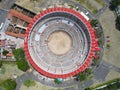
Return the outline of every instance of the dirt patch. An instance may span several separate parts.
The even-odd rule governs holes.
[[[66,32],[62,31],[57,31],[53,33],[49,36],[48,41],[48,46],[49,48],[54,54],[59,55],[63,55],[67,53],[71,48],[72,46],[72,41],[70,35],[69,36]]]

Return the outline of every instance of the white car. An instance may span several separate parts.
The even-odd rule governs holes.
[[[5,23],[1,23],[0,28],[1,30],[2,28],[4,24]]]

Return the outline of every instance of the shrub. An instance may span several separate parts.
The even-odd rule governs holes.
[[[24,85],[28,87],[33,86],[37,85],[36,84],[35,81],[31,80],[25,80],[24,83]]]
[[[98,20],[93,20],[95,19],[91,20],[90,22],[92,26],[92,27],[96,27],[97,23],[98,25]]]
[[[58,81],[58,79],[56,79],[53,81],[57,84],[58,84],[62,83]]]
[[[10,51],[5,50],[1,53],[6,56],[9,52]]]
[[[108,50],[110,48],[110,44],[107,44],[106,47]]]
[[[2,66],[2,61],[0,61],[0,69]]]

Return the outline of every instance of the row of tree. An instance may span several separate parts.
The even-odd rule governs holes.
[[[120,14],[116,19],[116,27],[119,31],[120,29]]]
[[[24,50],[22,48],[18,48],[18,49],[13,50],[13,53],[17,63],[18,68],[23,71],[25,71],[29,69],[29,66],[27,60],[26,61]]]
[[[120,8],[117,7],[120,6],[120,0],[111,0],[110,5],[110,9],[113,11],[115,11]],[[118,17],[117,15],[116,22],[116,27],[119,31],[120,29],[120,14]]]
[[[87,90],[116,90],[120,89],[120,78],[114,80],[112,80],[105,83],[101,85],[99,85],[96,87],[89,87],[84,89]],[[105,86],[105,87],[104,88],[104,86]]]

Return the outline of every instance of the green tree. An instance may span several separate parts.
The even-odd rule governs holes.
[[[10,51],[4,50],[3,50],[2,54],[6,56],[9,52]]]
[[[120,29],[120,17],[119,15],[116,19],[116,27],[119,31]]]
[[[92,27],[96,27],[97,23],[98,25],[98,20],[94,19],[90,21],[90,22],[92,26]]]
[[[14,56],[17,61],[20,60],[24,59],[25,57],[24,50],[21,48],[20,48],[13,50],[13,52]]]
[[[28,87],[33,86],[37,85],[36,84],[35,81],[28,79],[29,80],[25,80],[23,84]]]
[[[2,90],[15,90],[16,86],[16,84],[15,80],[9,79],[6,80],[1,83]]]
[[[0,69],[2,66],[2,61],[0,61]]]
[[[86,72],[82,72],[78,74],[77,73],[77,77],[79,81],[83,81],[87,79],[87,77],[85,73]]]
[[[25,71],[29,69],[29,66],[26,60],[24,58],[23,60],[17,61],[17,67],[21,70],[25,72]]]
[[[120,0],[111,0],[110,4],[110,8],[111,10],[115,10],[120,4]]]
[[[89,75],[92,73],[92,69],[91,68],[87,68],[85,71],[86,74]]]
[[[55,79],[54,80],[54,81],[56,84],[60,84],[61,83],[57,78]]]
[[[107,44],[106,47],[108,50],[110,48],[110,44]]]
[[[17,62],[17,66],[20,70],[25,71],[29,69],[29,66],[25,57],[25,54],[23,49],[22,48],[18,48],[18,49],[13,50],[13,53],[15,58]]]
[[[85,88],[85,90],[93,90],[90,88]]]

